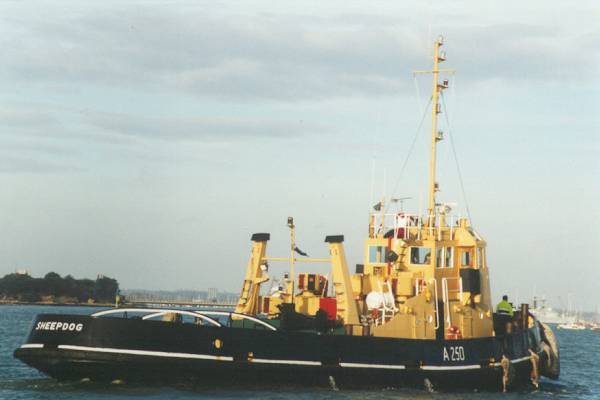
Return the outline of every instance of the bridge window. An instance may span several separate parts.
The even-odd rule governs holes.
[[[383,246],[369,246],[369,263],[373,264],[377,264],[386,263],[387,258],[389,253],[389,249],[387,247]]]
[[[411,264],[422,265],[429,265],[431,262],[430,257],[431,259],[431,248],[427,247],[410,247],[410,256]]]
[[[453,247],[442,247],[436,249],[437,256],[436,257],[437,264],[436,265],[437,268],[453,268]]]
[[[466,266],[470,266],[472,265],[472,261],[471,250],[469,249],[462,249],[461,252],[461,266],[466,267]]]
[[[453,268],[453,248],[451,247],[445,247],[444,250],[444,267],[449,268]]]
[[[483,266],[483,248],[477,248],[477,254],[476,252],[477,260],[477,267],[482,268]]]

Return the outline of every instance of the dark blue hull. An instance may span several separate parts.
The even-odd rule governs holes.
[[[538,326],[506,336],[459,340],[416,340],[323,334],[308,332],[210,326],[137,319],[99,318],[88,316],[46,314],[38,316],[26,343],[15,351],[15,357],[50,376],[62,380],[76,380],[88,378],[94,381],[111,381],[115,380],[148,382],[251,385],[256,386],[278,384],[329,385],[332,379],[341,388],[357,387],[408,386],[422,387],[426,378],[436,387],[455,389],[474,388],[496,390],[502,387],[502,368],[499,363],[504,353],[511,361],[511,385],[527,384],[532,366],[529,349],[539,354],[543,362],[544,354]]]

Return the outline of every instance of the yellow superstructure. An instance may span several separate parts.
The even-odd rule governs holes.
[[[291,236],[291,256],[280,258],[266,256],[267,234],[255,234],[246,276],[236,312],[265,315],[277,319],[280,304],[293,303],[295,311],[312,317],[321,309],[335,304],[334,318],[343,326],[345,334],[418,339],[455,339],[493,336],[493,317],[486,252],[486,243],[470,225],[467,219],[450,215],[450,206],[436,203],[436,193],[439,189],[436,179],[436,148],[443,135],[437,128],[437,120],[441,110],[439,103],[440,93],[449,86],[447,81],[439,82],[439,73],[451,71],[439,69],[439,63],[446,60],[440,49],[443,43],[441,38],[435,42],[433,70],[415,72],[433,74],[431,149],[428,209],[426,215],[409,214],[404,212],[386,213],[383,199],[369,217],[368,236],[364,243],[364,258],[354,274],[349,273],[341,236],[328,236],[329,258],[312,258],[296,256],[294,219],[288,219]],[[284,261],[290,263],[290,272],[279,285],[269,293],[260,295],[260,286],[268,280],[269,262]],[[323,275],[295,275],[295,265],[299,262],[327,263],[331,265],[331,282]],[[328,295],[328,290],[314,290],[315,279],[333,291],[333,295]],[[309,290],[304,283],[313,278],[313,287]]]

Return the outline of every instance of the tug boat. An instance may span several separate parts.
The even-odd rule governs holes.
[[[537,383],[539,374],[556,380],[560,372],[558,345],[550,328],[536,319],[524,303],[511,316],[494,313],[486,253],[487,243],[466,218],[451,216],[449,207],[436,202],[436,148],[443,135],[437,129],[437,118],[441,111],[439,96],[448,86],[447,81],[439,82],[439,63],[445,61],[440,37],[434,44],[433,69],[427,72],[433,74],[431,149],[428,209],[426,214],[386,213],[385,198],[370,211],[368,234],[364,244],[364,258],[351,275],[346,259],[343,234],[325,236],[328,257],[310,258],[296,246],[294,219],[288,218],[290,233],[290,254],[284,257],[273,257],[266,254],[270,233],[256,233],[251,236],[252,248],[240,296],[234,311],[133,308],[114,308],[89,315],[43,314],[37,316],[26,342],[13,354],[22,361],[55,379],[105,381],[263,385],[267,384],[336,386],[340,388],[409,386],[451,390],[468,389],[504,390]],[[330,266],[329,274],[295,273],[296,264],[302,262]],[[272,263],[289,263],[290,270],[275,284],[269,275]]]

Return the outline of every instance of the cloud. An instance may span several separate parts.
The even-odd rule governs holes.
[[[31,140],[25,139],[26,140],[6,141],[6,140],[2,142],[2,152],[16,154],[14,153],[23,154],[49,156],[55,156],[66,157],[78,155],[77,151],[63,144],[54,144],[47,141],[36,139]]]
[[[299,121],[288,121],[230,118],[193,118],[171,117],[143,117],[126,114],[106,113],[87,113],[85,122],[93,127],[109,133],[144,139],[222,141],[241,140],[254,137],[264,137],[272,139],[287,139],[301,137],[308,134],[329,132],[329,128]]]
[[[15,133],[15,134],[26,133],[36,133],[41,135],[49,129],[55,129],[60,127],[60,123],[52,114],[41,108],[31,105],[19,105],[21,106],[3,104],[0,108],[0,134]]]
[[[6,18],[1,43],[6,55],[4,70],[20,79],[107,85],[116,87],[141,86],[157,90],[172,90],[205,97],[245,101],[256,99],[290,101],[355,96],[386,96],[412,89],[412,82],[406,78],[412,69],[427,67],[420,23],[403,14],[400,8],[395,15],[373,14],[346,14],[329,16],[259,13],[242,15],[234,13],[223,14],[203,5],[180,4],[176,7],[150,6],[137,3],[90,9],[67,8],[66,12],[59,14],[53,8],[42,18],[33,18],[22,10]],[[571,32],[543,20],[526,23],[492,23],[475,25],[464,15],[453,17],[454,25],[445,26],[445,32],[452,44],[449,48],[452,64],[465,72],[469,79],[491,79],[521,80],[525,78],[552,80],[563,79],[568,70],[576,80],[591,76],[598,64],[598,56],[589,53],[599,29]]]
[[[4,69],[10,74],[20,79],[119,86],[143,86],[157,90],[168,89],[211,98],[242,99],[269,99],[289,101],[360,95],[390,95],[411,86],[397,76],[406,74],[414,66],[421,51],[403,36],[398,34],[398,27],[409,22],[405,19],[378,18],[362,25],[351,19],[332,20],[328,18],[261,14],[252,16],[220,16],[200,8],[185,12],[159,7],[126,7],[118,10],[109,8],[92,10],[87,13],[74,11],[39,19],[25,17],[9,19],[1,43],[8,56]]]
[[[64,162],[59,162],[48,160],[42,160],[38,158],[11,156],[3,155],[0,159],[0,173],[7,174],[21,173],[46,174],[72,172],[80,172],[84,170],[76,166],[67,164]]]
[[[196,141],[218,143],[243,142],[251,138],[283,139],[288,140],[315,134],[323,135],[335,132],[335,128],[310,121],[271,116],[251,118],[233,116],[227,117],[191,117],[166,115],[138,115],[130,113],[104,112],[45,104],[23,103],[0,103],[0,153],[8,155],[17,155],[26,159],[30,157],[79,157],[93,146],[102,145],[126,147],[131,150],[138,149],[142,141],[151,140],[186,141]],[[25,165],[18,159],[16,165]]]
[[[596,72],[600,63],[600,59],[596,53],[590,53],[589,49],[594,47],[600,31],[593,32],[566,32],[558,26],[549,26],[513,23],[488,26],[465,26],[456,28],[448,36],[453,44],[449,51],[453,64],[466,76],[473,80],[500,79],[507,81],[522,82],[526,80],[537,82],[542,80],[552,83],[571,81],[583,82],[587,78],[595,79]]]

